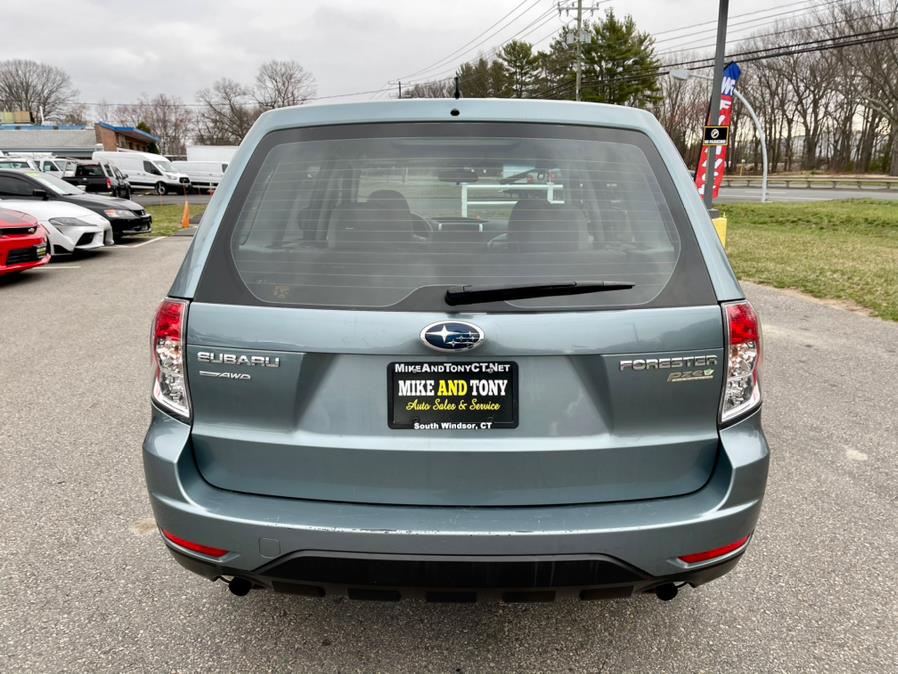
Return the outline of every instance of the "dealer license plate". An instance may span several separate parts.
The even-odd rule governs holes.
[[[390,428],[420,430],[464,430],[479,431],[506,428],[517,428],[518,422],[517,363],[505,361],[459,362],[393,362],[388,365],[388,420]]]

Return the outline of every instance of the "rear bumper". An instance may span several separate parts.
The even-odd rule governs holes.
[[[467,557],[449,560],[427,556],[330,556],[296,553],[284,556],[251,573],[205,561],[170,548],[171,555],[185,569],[209,579],[237,577],[250,581],[253,587],[271,589],[278,592],[317,597],[332,595],[361,599],[390,600],[414,598],[447,603],[465,603],[488,599],[522,602],[550,601],[561,596],[575,596],[585,600],[625,598],[635,594],[652,592],[665,585],[686,583],[696,588],[729,572],[740,560],[742,552],[710,566],[677,572],[661,577],[653,577],[608,556],[559,556],[528,558]]]
[[[187,540],[231,551],[218,561],[168,544],[185,566],[209,578],[240,575],[264,586],[288,591],[292,587],[337,587],[355,585],[367,579],[347,570],[345,576],[309,577],[310,559],[329,559],[328,569],[359,569],[340,559],[367,560],[385,578],[376,585],[383,588],[390,581],[421,588],[420,583],[379,564],[405,562],[434,569],[447,563],[501,565],[508,562],[543,563],[591,562],[595,576],[570,575],[572,586],[625,594],[647,590],[667,582],[682,581],[699,584],[725,573],[739,560],[744,548],[705,563],[685,565],[676,557],[725,546],[753,532],[758,517],[767,479],[768,449],[757,413],[722,431],[719,457],[709,482],[695,493],[671,498],[570,506],[510,507],[423,507],[351,504],[257,496],[215,489],[198,472],[190,446],[188,426],[154,409],[153,420],[144,442],[144,467],[157,526]],[[532,576],[527,588],[544,587]],[[607,575],[624,569],[629,576]],[[564,577],[557,566],[551,577]]]

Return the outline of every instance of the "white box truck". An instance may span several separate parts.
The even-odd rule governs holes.
[[[217,188],[228,165],[227,161],[173,161],[172,164],[176,170],[187,175],[192,188],[209,190]]]
[[[215,161],[229,163],[239,147],[235,145],[188,145],[186,148],[186,157],[187,161]]]
[[[96,161],[105,161],[119,168],[126,176],[133,189],[151,189],[158,194],[165,194],[169,192],[183,193],[190,190],[190,179],[186,174],[178,171],[169,160],[160,155],[135,151],[94,151],[91,157]]]

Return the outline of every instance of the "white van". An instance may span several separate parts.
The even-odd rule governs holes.
[[[204,189],[212,189],[217,188],[228,166],[228,162],[216,161],[173,161],[172,164],[176,170],[185,174],[189,177],[191,186],[195,188]]]
[[[29,157],[16,155],[10,155],[8,154],[0,157],[0,169],[25,169],[36,170],[37,167],[33,159]]]
[[[152,189],[158,194],[165,194],[170,191],[181,193],[190,188],[190,179],[186,174],[178,172],[168,159],[160,155],[134,151],[95,151],[92,155],[93,160],[108,162],[117,167],[126,175],[129,182],[134,189]]]

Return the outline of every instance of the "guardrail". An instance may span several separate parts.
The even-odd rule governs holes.
[[[836,189],[840,186],[853,186],[858,189],[883,190],[890,190],[898,187],[898,178],[885,177],[879,178],[835,176],[830,177],[822,176],[768,176],[768,187],[776,186],[790,188],[797,185],[810,189],[817,187],[827,187],[831,189]],[[724,176],[723,181],[725,187],[745,187],[760,186],[762,181],[761,176]]]

